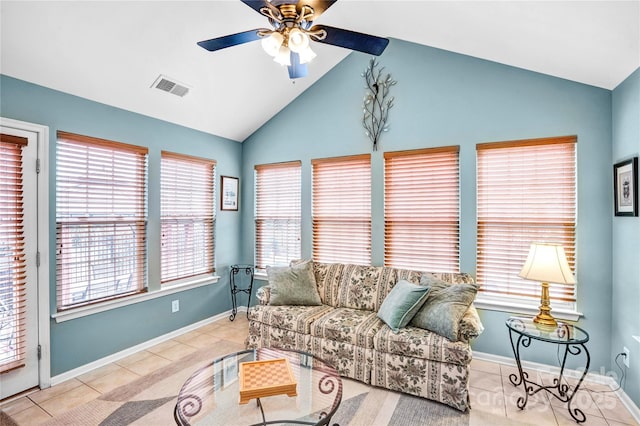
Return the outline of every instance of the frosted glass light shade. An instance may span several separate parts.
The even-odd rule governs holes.
[[[300,61],[301,64],[305,64],[310,62],[317,56],[310,47],[308,47],[300,52],[299,51]]]
[[[278,55],[280,48],[283,44],[284,38],[281,34],[277,32],[273,32],[268,36],[261,39],[261,44],[266,53],[275,58],[277,54]]]
[[[293,28],[289,31],[288,40],[288,46],[293,52],[300,53],[306,49],[309,45],[309,39],[308,35],[298,28]]]
[[[551,283],[570,284],[575,284],[575,279],[569,267],[563,247],[559,244],[541,243],[531,243],[530,250],[528,256],[522,269],[519,276],[529,280]]]
[[[291,65],[290,54],[290,49],[283,45],[282,46],[281,45],[277,54],[274,58],[274,61],[284,66],[289,66]]]

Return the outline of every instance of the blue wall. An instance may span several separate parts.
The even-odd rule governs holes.
[[[148,271],[150,288],[159,289],[160,259],[160,151],[167,150],[217,160],[217,175],[239,176],[241,172],[241,155],[242,145],[236,142],[73,96],[5,76],[0,76],[1,100],[0,109],[3,117],[46,125],[50,132],[49,159],[50,207],[49,218],[50,234],[49,251],[55,254],[55,160],[56,132],[59,130],[149,147]],[[216,263],[221,279],[218,283],[61,323],[51,322],[51,375],[56,375],[230,309],[231,305],[228,287],[228,265],[235,263],[240,255],[240,216],[235,212],[217,212],[217,246]],[[51,314],[55,312],[55,257],[50,257]],[[180,299],[180,312],[171,314],[171,300]]]
[[[460,145],[461,189],[461,271],[476,273],[475,144],[485,142],[570,135],[578,135],[578,171],[577,288],[578,308],[584,315],[579,324],[591,334],[590,350],[592,370],[610,370],[611,301],[612,281],[611,248],[611,131],[611,91],[605,90],[462,55],[393,39],[379,61],[398,83],[390,90],[396,101],[389,118],[390,132],[383,134],[378,151],[372,153],[372,264],[383,264],[383,152],[448,145]],[[311,159],[371,152],[371,145],[360,124],[365,84],[361,74],[368,64],[370,56],[354,52],[243,143],[243,260],[250,263],[253,258],[253,167],[257,164],[302,159],[303,210],[302,245],[304,258],[311,254]],[[512,356],[504,322],[510,313],[482,310],[480,314],[487,330],[474,343],[475,350],[505,356]],[[557,365],[555,348],[540,348],[528,360]]]
[[[613,296],[612,321],[613,327],[611,353],[612,359],[625,347],[630,350],[630,364],[625,390],[630,397],[635,401],[636,405],[640,405],[640,342],[631,336],[640,336],[640,247],[640,217],[614,217],[613,222]],[[614,90],[612,98],[613,116],[613,164],[640,155],[640,69],[638,69]]]

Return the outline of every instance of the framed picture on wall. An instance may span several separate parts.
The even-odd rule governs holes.
[[[634,158],[615,164],[613,168],[614,174],[614,190],[615,216],[638,216],[638,156]]]
[[[226,211],[238,211],[239,182],[239,178],[226,176],[221,176],[221,210]]]

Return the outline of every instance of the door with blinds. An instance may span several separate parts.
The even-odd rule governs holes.
[[[0,399],[39,385],[38,324],[37,239],[37,180],[36,165],[38,150],[38,137],[37,133],[0,125],[0,387]]]

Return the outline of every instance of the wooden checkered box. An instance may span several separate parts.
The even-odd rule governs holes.
[[[247,404],[251,399],[284,394],[290,397],[297,396],[297,385],[290,365],[288,359],[284,358],[239,363],[239,388],[240,397],[239,404]]]

